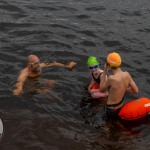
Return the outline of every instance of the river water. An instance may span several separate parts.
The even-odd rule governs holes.
[[[91,55],[97,56],[100,62],[100,67],[103,68],[108,53],[115,51],[120,53],[123,62],[122,69],[129,71],[137,84],[140,90],[139,94],[127,94],[127,101],[140,97],[149,97],[150,93],[149,89],[150,85],[150,80],[149,76],[150,72],[149,65],[150,67],[150,18],[150,0],[128,0],[124,1],[116,0],[64,0],[0,0],[0,65],[0,117],[3,121],[4,129],[3,137],[0,143],[0,150],[95,150],[124,150],[131,149],[133,150],[150,149],[150,123],[144,123],[139,125],[124,127],[126,126],[106,122],[103,118],[103,112],[104,102],[102,100],[98,101],[92,101],[87,93],[86,89],[90,79],[86,63],[87,58]],[[67,63],[69,60],[78,62],[74,69],[70,71],[60,67],[45,68],[41,78],[50,79],[57,81],[55,88],[46,93],[39,93],[31,94],[27,93],[18,97],[12,95],[13,86],[21,69],[26,66],[26,59],[29,54],[34,54],[40,57],[42,62],[55,60],[62,63]]]

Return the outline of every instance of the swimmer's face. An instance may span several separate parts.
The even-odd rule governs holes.
[[[91,65],[93,66],[89,66],[88,69],[92,72],[96,72],[98,70],[99,66],[100,65]]]
[[[35,70],[33,69],[38,69],[40,66],[40,61],[36,61],[38,62],[28,62],[28,66],[32,69]]]

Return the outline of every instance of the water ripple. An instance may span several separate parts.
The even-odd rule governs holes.
[[[96,56],[100,62],[100,67],[103,68],[108,53],[114,51],[119,52],[122,58],[122,69],[129,71],[139,87],[139,93],[134,97],[149,97],[150,93],[149,91],[150,81],[149,77],[150,71],[149,67],[150,53],[149,34],[150,30],[149,21],[150,14],[149,1],[145,0],[121,1],[117,0],[113,1],[97,0],[92,1],[82,0],[68,0],[64,1],[58,0],[45,0],[41,1],[33,0],[2,0],[0,3],[0,62],[1,66],[0,71],[0,107],[1,105],[0,113],[4,123],[5,133],[0,149],[13,149],[17,150],[24,149],[70,149],[74,150],[95,149],[110,149],[110,147],[116,149],[133,149],[137,150],[138,146],[143,148],[147,147],[146,143],[149,139],[149,124],[145,124],[134,128],[126,127],[123,125],[119,126],[115,124],[108,123],[103,120],[104,102],[91,100],[87,88],[90,78],[86,62],[88,57],[92,55]],[[27,65],[26,59],[29,54],[35,54],[40,57],[41,62],[57,61],[65,64],[70,61],[75,61],[78,63],[72,71],[62,67],[55,67],[45,68],[40,79],[55,80],[56,84],[54,88],[50,90],[47,94],[39,93],[31,93],[27,91],[21,97],[16,97],[11,94],[18,75],[21,69]],[[138,140],[144,137],[145,142]],[[132,100],[132,94],[127,96]]]

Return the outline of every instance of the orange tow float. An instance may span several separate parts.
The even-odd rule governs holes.
[[[136,120],[141,118],[149,114],[150,114],[150,99],[145,97],[141,97],[143,98],[140,98],[133,100],[132,101],[125,104],[120,111],[118,115],[119,115],[121,119],[126,120]]]

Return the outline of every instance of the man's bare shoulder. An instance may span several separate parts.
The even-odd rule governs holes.
[[[110,75],[108,78],[108,80],[114,80],[116,78],[115,75]]]
[[[125,78],[131,78],[131,76],[129,72],[128,71],[124,71],[124,74]]]
[[[128,74],[130,73],[127,71],[123,71],[123,73]]]
[[[115,79],[114,75],[110,75],[107,79],[107,84],[111,85],[112,83]]]
[[[28,75],[29,73],[29,69],[27,67],[25,68],[24,69],[20,71],[20,75]]]
[[[109,82],[114,82],[112,81],[116,82],[119,82],[123,80],[127,80],[125,79],[129,80],[131,77],[130,73],[126,71],[123,71],[118,74],[114,75],[114,74],[109,76],[108,78]]]

